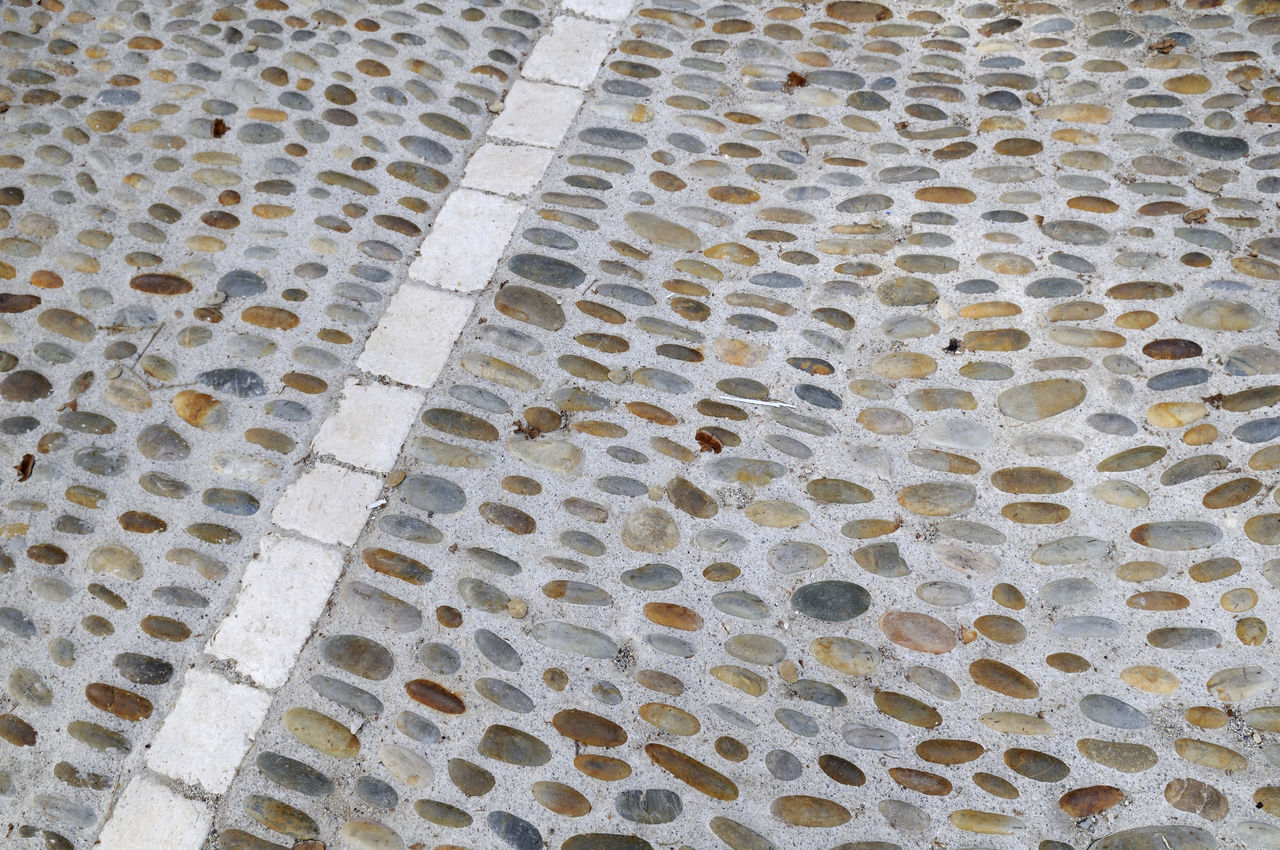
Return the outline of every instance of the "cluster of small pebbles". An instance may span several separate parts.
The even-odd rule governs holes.
[[[643,2],[629,19],[405,449],[400,483],[355,550],[335,603],[278,700],[219,818],[220,848],[266,850],[317,838],[346,846],[587,850],[978,847],[1122,850],[1280,847],[1280,714],[1273,670],[1280,546],[1277,311],[1280,86],[1273,85],[1280,6],[1270,0],[1093,2],[738,4]]]
[[[90,848],[116,793],[175,698],[178,680],[224,615],[282,487],[293,478],[356,356],[448,192],[457,182],[547,17],[538,3],[343,3],[6,0],[0,7],[0,453],[0,645],[6,689],[0,697],[0,809],[10,830],[0,844],[22,837],[47,848]]]

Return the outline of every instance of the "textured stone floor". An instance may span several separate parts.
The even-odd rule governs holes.
[[[157,4],[125,1],[47,9],[34,2],[6,2],[0,10],[0,98],[5,104],[0,152],[0,468],[5,470],[0,531],[0,634],[7,688],[0,718],[0,818],[52,831],[76,847],[90,847],[113,795],[176,696],[178,681],[225,612],[281,487],[292,479],[360,347],[483,131],[543,21],[538,8],[495,3],[473,7],[383,6],[364,18],[361,4],[292,8],[277,2]]]
[[[1280,461],[1277,198],[1280,194],[1280,2],[745,3],[641,2],[626,20],[412,430],[324,614],[225,795],[177,788],[213,808],[208,848],[506,848],[521,850],[1014,848],[1122,850],[1280,847],[1280,704],[1274,680],[1280,529],[1275,487]],[[255,3],[5,5],[0,171],[0,445],[8,472],[0,524],[0,643],[9,663],[0,719],[0,808],[20,846],[88,847],[232,599],[283,487],[309,466],[308,447],[372,328],[554,9],[535,3]]]

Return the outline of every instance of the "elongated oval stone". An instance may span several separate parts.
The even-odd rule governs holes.
[[[561,850],[653,850],[653,845],[646,840],[637,836],[609,833],[583,833],[568,838],[561,846]]]
[[[942,723],[942,715],[931,706],[905,694],[889,691],[877,691],[872,697],[877,708],[887,715],[907,724],[928,729],[934,728]]]
[[[413,700],[445,714],[462,714],[465,710],[465,705],[462,698],[435,682],[423,679],[414,679],[405,684],[405,690]]]
[[[702,242],[695,233],[687,228],[670,221],[648,213],[638,212],[629,212],[624,217],[624,221],[631,230],[646,239],[658,245],[684,251],[696,251],[701,249]]]
[[[1130,534],[1131,539],[1142,545],[1166,551],[1186,551],[1207,548],[1217,543],[1222,538],[1222,532],[1217,526],[1207,522],[1186,520],[1143,524],[1134,528]]]
[[[1062,781],[1071,771],[1065,762],[1049,754],[1025,748],[1011,748],[1004,753],[1005,764],[1018,773],[1032,780],[1049,783]]]
[[[1084,400],[1086,393],[1085,385],[1072,379],[1058,378],[1026,384],[1003,391],[996,401],[1000,411],[1009,417],[1025,422],[1034,422],[1055,416],[1080,405]]]
[[[296,738],[304,744],[324,754],[338,758],[353,758],[359,753],[360,745],[358,738],[339,722],[319,712],[305,708],[291,708],[282,719],[282,725]]]
[[[587,798],[571,786],[553,781],[540,781],[533,783],[531,790],[532,796],[542,805],[553,812],[569,817],[581,817],[591,812],[591,805]]]
[[[548,763],[551,759],[551,751],[541,740],[521,730],[499,724],[493,724],[486,729],[476,749],[479,753],[488,758],[519,766],[536,767]]]
[[[1011,666],[991,659],[979,659],[969,665],[969,673],[976,683],[991,690],[1019,699],[1036,699],[1040,692],[1035,682]]]
[[[645,746],[645,753],[656,765],[697,790],[713,798],[726,801],[732,801],[738,799],[738,788],[730,779],[697,760],[677,750],[658,743],[651,743]]]
[[[1264,668],[1256,666],[1241,666],[1219,670],[1211,676],[1206,684],[1209,692],[1224,702],[1234,702],[1244,700],[1264,692],[1270,687],[1274,680],[1274,676]]]
[[[939,654],[948,652],[957,645],[955,630],[944,623],[926,614],[913,612],[889,611],[880,617],[879,626],[883,634],[897,645],[920,652]]]
[[[903,507],[921,516],[949,516],[963,511],[972,506],[976,499],[976,490],[971,483],[960,481],[940,481],[908,486],[898,491],[897,500]]]
[[[1159,761],[1155,751],[1146,745],[1086,738],[1077,740],[1077,748],[1082,755],[1091,760],[1108,767],[1126,773],[1139,773],[1152,767]]]
[[[791,826],[802,827],[831,828],[843,825],[851,819],[852,815],[846,808],[835,802],[824,798],[805,795],[780,796],[772,803],[771,810],[776,818]]]
[[[602,747],[616,747],[626,742],[627,735],[623,727],[604,717],[579,709],[568,709],[558,712],[552,719],[553,726],[561,734],[587,746]]]
[[[848,637],[820,637],[811,642],[809,650],[820,663],[851,676],[862,676],[867,675],[876,669],[880,662],[880,654],[875,648],[861,641]]]
[[[600,659],[613,659],[618,651],[617,645],[612,638],[602,632],[562,621],[545,621],[535,625],[532,630],[532,636],[540,643],[553,649]]]
[[[1150,719],[1138,709],[1119,699],[1101,694],[1088,694],[1080,700],[1081,712],[1089,719],[1105,725],[1123,729],[1141,729],[1150,726]]]
[[[114,686],[102,683],[92,683],[85,687],[85,695],[91,705],[129,722],[136,722],[150,717],[153,710],[153,705],[150,700],[136,693]]]
[[[1093,842],[1090,846],[1090,850],[1215,850],[1219,845],[1211,833],[1198,827],[1186,825],[1157,825],[1133,828],[1112,833]]]

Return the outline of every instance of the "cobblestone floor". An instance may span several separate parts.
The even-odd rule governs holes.
[[[1277,322],[1280,4],[1270,1],[740,4],[641,2],[626,19],[439,377],[434,379],[331,598],[225,793],[166,782],[211,812],[206,848],[503,848],[534,850],[1012,848],[1122,850],[1280,847],[1280,705],[1274,680],[1280,534]],[[0,260],[2,446],[11,467],[0,524],[0,645],[12,660],[0,722],[0,807],[32,846],[89,847],[193,664],[239,681],[247,672],[204,656],[284,487],[313,463],[307,449],[349,375],[363,344],[545,25],[562,12],[534,4],[257,2],[252,4],[5,6]]]
[[[8,1],[0,10],[0,97],[7,105],[0,148],[0,466],[5,472],[0,530],[0,635],[7,686],[0,725],[0,810],[11,820],[56,833],[49,846],[90,846],[123,774],[137,763],[177,691],[178,681],[226,610],[281,486],[292,479],[366,335],[487,125],[543,21],[536,5],[382,6],[352,3],[291,9],[285,2],[154,4],[126,2],[51,5]]]

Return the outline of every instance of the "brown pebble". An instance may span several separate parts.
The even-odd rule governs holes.
[[[135,722],[148,718],[152,714],[153,706],[149,700],[142,696],[127,690],[103,683],[90,683],[85,690],[85,695],[91,705],[129,722]]]
[[[1121,789],[1107,785],[1098,785],[1074,789],[1063,794],[1058,801],[1059,807],[1070,816],[1078,819],[1098,814],[1124,801],[1126,795]]]
[[[462,699],[457,695],[435,682],[423,679],[414,679],[405,684],[405,690],[413,700],[445,714],[457,715],[465,712],[465,705]]]

